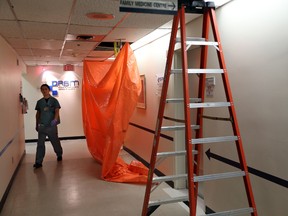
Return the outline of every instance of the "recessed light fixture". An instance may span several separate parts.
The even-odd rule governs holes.
[[[108,20],[113,19],[116,17],[112,14],[108,14],[102,13],[92,12],[94,13],[87,13],[86,16],[91,19],[104,20]]]

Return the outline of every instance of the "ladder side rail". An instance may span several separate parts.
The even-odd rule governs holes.
[[[192,135],[192,131],[190,125],[191,125],[190,108],[189,104],[190,104],[189,88],[188,65],[187,57],[186,42],[186,34],[185,11],[185,6],[182,6],[180,10],[180,26],[181,42],[182,64],[183,89],[184,103],[185,126],[185,143],[187,154],[187,162],[188,184],[188,192],[190,207],[190,216],[196,216],[196,212],[197,198],[194,189],[194,180],[193,175],[194,177],[194,157],[192,153],[193,147],[191,144]]]
[[[238,136],[238,140],[234,142],[236,142],[237,149],[241,167],[244,171],[246,175],[243,177],[247,195],[248,201],[250,205],[254,209],[253,213],[250,214],[253,216],[258,216],[255,202],[250,181],[248,169],[247,164],[244,153],[241,136],[240,137],[240,132],[237,119],[236,116],[236,111],[234,105],[231,88],[229,83],[227,70],[226,65],[224,60],[224,56],[221,42],[220,41],[220,35],[218,30],[218,26],[216,22],[216,16],[215,9],[213,8],[209,8],[210,17],[211,21],[213,34],[215,39],[218,43],[219,51],[217,52],[220,68],[224,70],[224,73],[222,74],[222,78],[224,86],[227,99],[231,104],[230,108],[229,106],[229,111],[233,121],[232,125],[234,133]]]
[[[168,53],[165,69],[164,79],[163,84],[160,101],[160,105],[159,107],[157,120],[153,143],[152,152],[150,161],[150,165],[148,175],[145,194],[142,211],[142,216],[147,216],[148,214],[148,208],[151,191],[152,185],[153,176],[155,168],[156,160],[160,137],[163,118],[165,107],[166,99],[171,71],[172,63],[174,52],[179,21],[179,13],[180,15],[179,11],[178,14],[174,16],[173,21],[172,30],[170,38],[169,48]]]
[[[198,153],[195,157],[194,172],[196,176],[200,176],[200,170],[202,165],[203,155],[203,145],[197,144],[196,143],[195,148],[195,149]],[[209,35],[209,14],[207,10],[205,9],[204,11],[202,25],[202,38],[203,38],[207,41],[208,41]],[[203,136],[203,120],[202,115],[203,117],[204,108],[199,108],[198,107],[197,112],[196,124],[199,125],[200,129],[196,131],[196,138],[202,138]],[[200,74],[199,80],[198,93],[198,98],[200,98],[203,103],[205,99],[205,84],[206,74],[204,74],[206,73]],[[200,69],[206,69],[207,67],[208,46],[202,46],[201,50],[200,65]],[[195,184],[195,193],[198,194],[198,187],[199,183],[197,181]]]

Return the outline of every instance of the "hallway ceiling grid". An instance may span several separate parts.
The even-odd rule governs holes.
[[[147,14],[119,12],[119,8],[120,0],[40,0],[2,0],[0,3],[0,34],[12,47],[23,60],[26,65],[34,66],[37,65],[63,65],[68,64],[81,65],[84,58],[99,61],[103,61],[114,55],[112,44],[119,41],[133,43],[158,28],[168,28],[165,24],[172,19],[172,15]],[[106,14],[115,16],[111,19],[92,19],[87,17],[88,13]],[[101,43],[108,46],[103,49]]]

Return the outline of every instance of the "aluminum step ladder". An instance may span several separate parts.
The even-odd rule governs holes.
[[[248,202],[248,207],[223,211],[205,215],[218,216],[227,216],[249,214],[253,216],[258,216],[257,212],[244,153],[234,105],[231,91],[228,76],[216,21],[214,2],[195,1],[197,4],[193,6],[193,0],[192,3],[187,5],[183,4],[179,6],[178,14],[174,16],[170,41],[161,95],[150,163],[148,178],[142,212],[142,216],[151,215],[161,205],[180,202],[189,202],[190,216],[196,216],[196,210],[199,182],[225,179],[232,178],[243,178]],[[207,143],[220,143],[225,142],[235,143],[240,163],[240,171],[203,175],[199,175],[203,152],[203,145]],[[223,107],[229,110],[230,117],[228,119],[231,123],[234,134],[230,136],[208,137],[203,137],[203,127],[204,109],[210,109]],[[178,180],[183,179],[187,181],[188,189],[188,195],[174,198],[155,200],[151,200],[151,193],[163,182]],[[185,130],[185,150],[172,152],[158,152],[161,132],[166,131],[176,131],[178,130]],[[227,101],[217,102],[205,102],[205,84],[206,74],[219,74],[222,76],[223,84]],[[158,177],[154,174],[156,167],[168,157],[176,157],[179,156],[186,156],[187,172],[179,175],[164,176]],[[162,126],[163,122],[166,103],[184,103],[184,120],[182,125]],[[186,38],[185,13],[189,12],[196,13],[203,13],[203,26],[201,38]],[[180,74],[183,80],[183,98],[167,98],[168,87],[171,74],[175,75]],[[201,52],[200,69],[188,69],[187,51],[192,46],[201,46]],[[206,69],[207,64],[208,48],[212,46],[216,48],[219,64],[219,69]],[[197,74],[199,78],[198,98],[190,98],[189,91],[189,74]],[[176,43],[181,43],[182,69],[172,69],[172,62]],[[192,124],[190,114],[192,108],[197,110],[196,124]],[[208,41],[210,22],[213,31],[214,41]],[[223,120],[222,118],[214,117],[215,120]],[[179,30],[181,37],[176,37]]]

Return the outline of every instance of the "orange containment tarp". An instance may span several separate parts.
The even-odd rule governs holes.
[[[127,128],[128,128],[129,120],[136,106],[141,89],[141,83],[137,63],[132,50],[127,42],[118,55],[114,62],[106,62],[84,61],[84,66],[82,92],[82,105],[83,125],[89,151],[93,157],[102,164],[102,178],[108,181],[121,182],[146,183],[147,176],[140,164],[139,168],[142,172],[137,172],[137,169],[129,169],[129,165],[124,162],[118,155],[122,146]]]

